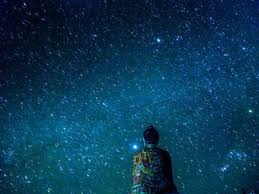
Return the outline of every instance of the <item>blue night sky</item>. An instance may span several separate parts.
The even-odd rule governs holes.
[[[17,1],[2,0],[0,4],[0,55],[0,193],[43,194],[49,193],[76,194],[127,194],[131,186],[132,159],[134,151],[143,148],[142,133],[147,125],[152,124],[156,126],[160,134],[160,147],[168,150],[172,158],[175,183],[181,194],[231,194],[240,193],[243,187],[247,193],[258,193],[257,159],[258,155],[258,127],[259,27],[258,20],[259,4],[254,0],[98,0],[31,0]]]

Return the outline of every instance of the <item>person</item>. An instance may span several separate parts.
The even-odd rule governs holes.
[[[150,125],[146,129],[143,134],[144,145],[144,149],[139,152],[135,153],[133,159],[133,166],[132,181],[131,194],[179,194],[173,180],[173,173],[171,164],[171,160],[170,156],[168,152],[162,149],[157,146],[159,141],[159,136],[158,132],[154,126]]]

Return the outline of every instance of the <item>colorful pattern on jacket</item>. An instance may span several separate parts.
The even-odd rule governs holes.
[[[164,163],[163,158],[161,155],[161,149],[157,148],[146,148],[139,153],[134,154],[133,161],[134,166],[133,169],[132,180],[133,184],[132,189],[132,194],[149,194],[147,193],[154,194],[159,193],[159,191],[163,190],[167,187],[168,183],[168,181],[165,176],[164,171]]]

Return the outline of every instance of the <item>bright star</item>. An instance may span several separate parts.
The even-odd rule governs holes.
[[[158,38],[155,40],[159,43],[162,41],[160,40],[162,39]]]
[[[138,147],[135,143],[133,146],[133,150],[134,148],[136,150]]]
[[[246,51],[246,47],[242,47],[242,50],[245,51]]]
[[[251,109],[248,110],[249,113],[253,113],[253,110]]]
[[[220,169],[222,172],[226,172],[230,166],[228,165],[230,164],[225,164],[224,166],[220,167]]]

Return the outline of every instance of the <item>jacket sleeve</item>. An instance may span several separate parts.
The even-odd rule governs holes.
[[[141,184],[140,185],[141,181],[141,172],[140,174],[141,168],[141,157],[140,153],[135,153],[133,159],[133,164],[132,179],[132,183],[131,192],[132,194],[137,193],[137,191],[139,188]]]
[[[169,186],[168,190],[169,192],[173,192],[178,193],[177,189],[174,183],[173,176],[173,170],[172,165],[171,158],[168,152],[166,150],[165,155],[165,174],[167,178],[167,179],[169,182]]]

